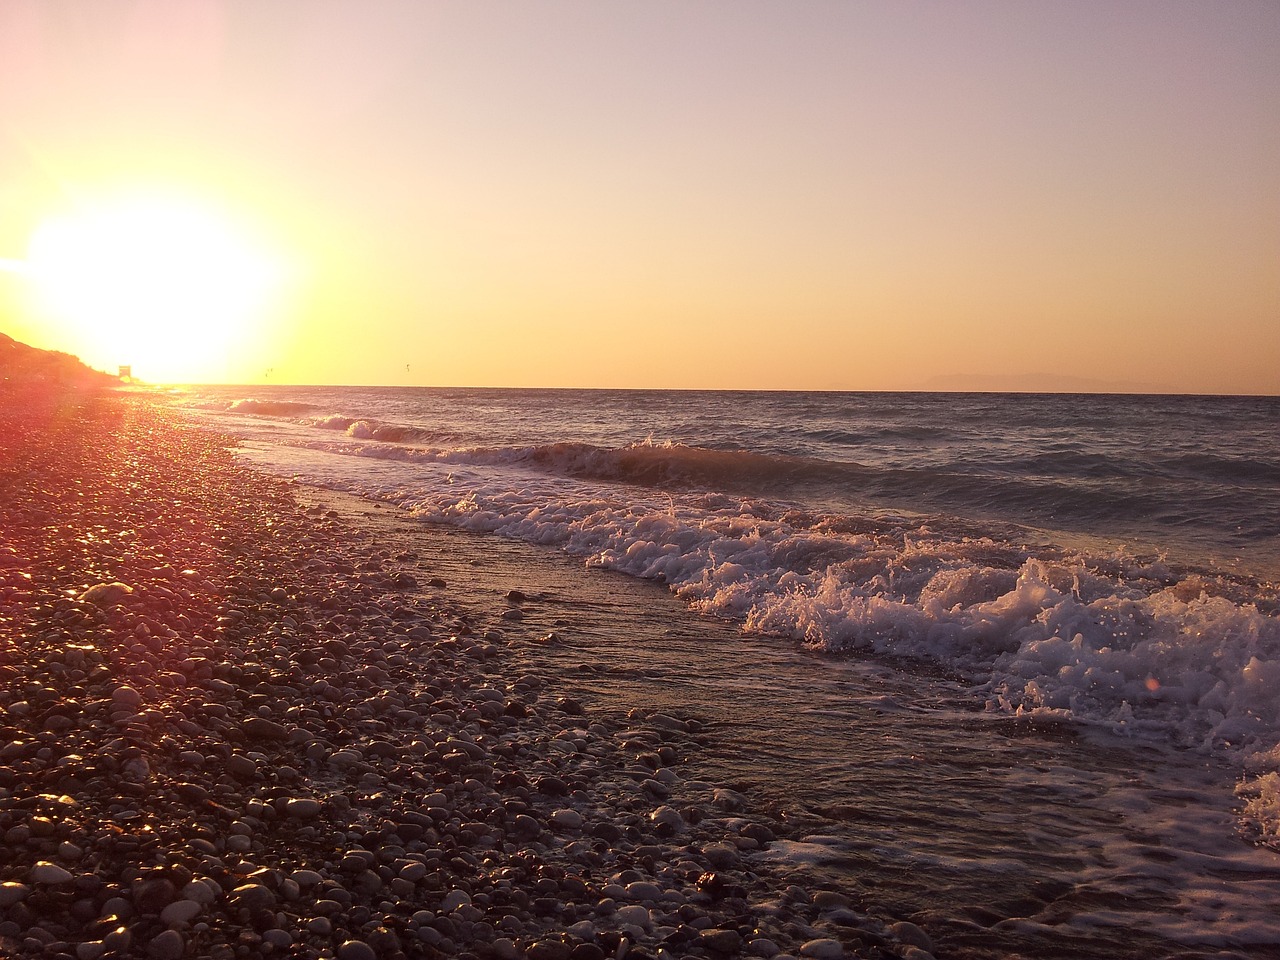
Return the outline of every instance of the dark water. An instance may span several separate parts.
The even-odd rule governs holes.
[[[1167,551],[1238,569],[1280,568],[1280,398],[1104,395],[497,390],[260,387],[249,397],[244,387],[204,388],[195,402],[294,421],[348,437],[425,447],[447,462],[536,465],[547,472],[652,485],[697,486],[768,499],[788,498],[819,509],[847,512],[898,511],[1028,525]]]

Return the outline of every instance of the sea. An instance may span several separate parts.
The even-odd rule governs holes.
[[[861,910],[920,921],[948,957],[1280,957],[1280,397],[219,386],[182,388],[169,396],[186,415],[236,436],[241,456],[262,469],[375,502],[423,533],[446,528],[519,568],[539,567],[597,625],[576,655],[596,657],[594,693],[666,698],[710,718],[722,733],[718,771],[797,827],[768,853],[779,868],[852,892]]]

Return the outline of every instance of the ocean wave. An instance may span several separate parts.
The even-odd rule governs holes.
[[[275,400],[264,400],[252,398],[244,398],[231,401],[224,408],[231,412],[273,417],[287,417],[303,414],[314,409],[313,404],[297,401]]]
[[[1255,502],[1248,522],[1228,522],[1243,509],[1236,491],[1218,486],[1154,484],[1129,476],[1074,478],[1014,475],[1005,467],[996,472],[981,472],[981,465],[957,463],[953,469],[889,467],[671,443],[639,442],[617,449],[570,441],[538,445],[460,448],[439,446],[442,436],[423,429],[332,417],[332,428],[344,430],[349,439],[338,444],[315,440],[306,445],[346,455],[412,462],[505,466],[533,469],[554,476],[615,482],[676,491],[707,489],[771,499],[802,498],[834,504],[880,503],[911,511],[1010,518],[1016,522],[1059,529],[1088,529],[1109,524],[1132,525],[1136,517],[1148,526],[1194,541],[1204,530],[1217,532],[1237,547],[1264,543],[1280,534],[1280,519]],[[377,440],[378,444],[359,444],[359,440]]]
[[[548,498],[545,492],[472,482],[460,497],[455,490],[399,498],[400,504],[424,519],[560,547],[597,566],[663,582],[700,612],[740,622],[750,632],[789,638],[824,651],[861,651],[933,661],[966,678],[992,711],[1069,719],[1237,756],[1273,750],[1280,741],[1280,703],[1272,693],[1280,678],[1280,620],[1274,587],[1169,567],[1164,561],[1119,553],[1094,555],[991,538],[953,538],[905,521],[897,525],[766,509],[749,501],[709,494],[648,502],[622,501],[604,491],[582,500]]]

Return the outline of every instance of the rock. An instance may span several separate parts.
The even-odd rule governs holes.
[[[265,885],[254,883],[237,886],[229,896],[229,902],[235,908],[245,909],[253,912],[274,909],[276,902],[275,894]]]
[[[0,884],[0,908],[8,907],[20,902],[30,894],[31,889],[27,884],[10,881]]]
[[[73,875],[63,867],[46,861],[39,861],[29,871],[29,878],[35,883],[47,885],[58,885],[68,883],[73,879]]]
[[[286,950],[293,945],[293,935],[286,930],[277,928],[264,931],[262,935],[263,942],[278,950]]]
[[[131,686],[123,685],[112,691],[112,710],[124,710],[135,711],[141,706],[142,698],[139,692]]]
[[[618,908],[617,915],[620,922],[642,928],[647,929],[652,922],[647,908],[638,904],[631,904]]]
[[[298,884],[301,889],[308,889],[320,883],[323,879],[320,873],[309,869],[299,869],[292,872],[288,877]]]
[[[742,937],[736,930],[712,928],[700,931],[698,938],[699,945],[717,953],[728,954],[737,952],[742,946]]]
[[[377,960],[377,955],[373,947],[363,941],[357,940],[349,940],[342,943],[336,951],[337,960]]]
[[[242,724],[243,731],[249,736],[255,739],[275,741],[285,741],[290,739],[289,731],[282,725],[264,717],[248,717]]]
[[[625,886],[625,894],[629,900],[644,903],[655,903],[662,898],[662,890],[657,884],[645,881],[635,881]]]
[[[77,599],[81,602],[88,603],[103,607],[109,607],[123,602],[133,591],[132,587],[120,582],[106,582],[93,585],[81,593]]]
[[[135,908],[139,914],[159,914],[175,900],[177,889],[174,883],[165,876],[152,876],[136,880],[131,889],[131,897]]]
[[[812,958],[816,960],[839,960],[845,953],[843,945],[837,940],[829,938],[818,938],[805,942],[800,949],[801,957]]]
[[[175,930],[166,930],[154,937],[147,945],[147,955],[155,960],[180,960],[184,953],[186,944],[182,934]]]
[[[556,826],[564,829],[575,830],[581,829],[583,824],[583,818],[577,811],[570,809],[561,809],[552,813],[549,820]]]
[[[160,912],[160,920],[169,926],[188,923],[201,913],[203,908],[202,904],[194,900],[184,899],[171,903]]]
[[[572,948],[569,944],[561,940],[551,939],[544,939],[530,944],[525,950],[525,957],[529,960],[569,960]]]
[[[651,821],[657,826],[664,828],[670,832],[680,832],[684,830],[686,825],[683,817],[676,809],[668,805],[663,805],[654,810],[650,817]]]
[[[713,805],[725,811],[739,811],[747,807],[747,799],[742,793],[725,788],[717,788],[713,794]]]
[[[441,900],[440,911],[443,913],[448,913],[454,911],[460,907],[469,905],[472,903],[470,894],[462,890],[452,890]]]
[[[888,928],[890,933],[902,943],[915,946],[931,954],[934,950],[934,944],[928,934],[916,924],[904,921],[892,923]]]
[[[712,865],[718,869],[723,869],[735,866],[740,860],[740,855],[736,847],[728,843],[719,842],[710,844],[702,848],[702,853]]]
[[[232,754],[226,761],[227,772],[238,779],[247,780],[256,778],[258,774],[257,764],[253,760],[242,754]]]
[[[746,951],[752,955],[766,958],[772,958],[781,952],[777,943],[770,939],[766,938],[756,938],[746,944]]]
[[[318,800],[311,798],[293,798],[286,801],[285,806],[285,812],[288,816],[299,819],[309,819],[314,817],[322,810],[322,803]]]

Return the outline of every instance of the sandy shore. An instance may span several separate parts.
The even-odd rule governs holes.
[[[784,830],[739,794],[696,778],[701,722],[672,710],[640,709],[624,715],[566,695],[553,673],[515,655],[502,632],[477,629],[460,585],[426,575],[420,560],[283,482],[253,473],[235,461],[224,438],[186,426],[144,397],[13,394],[0,440],[0,945],[0,955],[77,958],[282,957],[476,957],[595,960],[607,957],[927,957],[932,944],[920,929],[862,916],[840,891],[790,887],[755,856]],[[521,597],[516,592],[492,615],[518,619]]]

